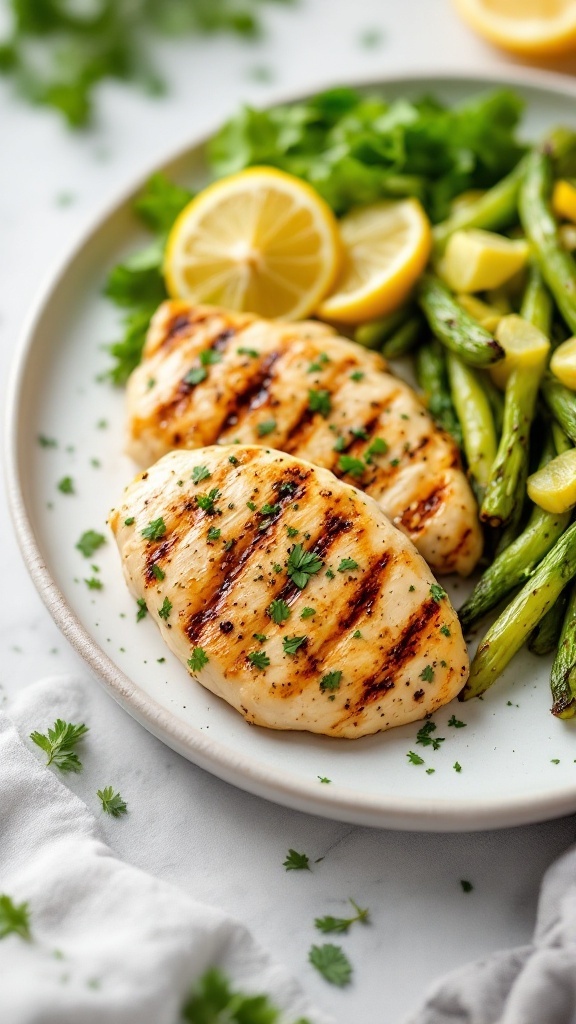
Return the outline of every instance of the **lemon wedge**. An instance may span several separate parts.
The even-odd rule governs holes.
[[[555,376],[566,386],[571,389],[576,390],[576,337],[572,337],[567,340],[558,346],[553,355],[550,364],[550,368]]]
[[[560,218],[576,223],[576,186],[565,180],[560,180],[555,183],[552,195],[552,207],[555,214]]]
[[[438,272],[452,290],[459,292],[476,292],[497,288],[514,276],[526,263],[529,253],[528,243],[523,240],[512,240],[498,234],[480,229],[458,230],[450,237],[444,254],[438,265]]]
[[[545,510],[554,513],[563,513],[576,504],[576,448],[572,448],[553,459],[542,468],[528,478],[527,486],[528,494],[531,500]]]
[[[495,331],[495,337],[505,351],[505,358],[499,362],[490,367],[490,374],[495,384],[503,390],[512,371],[519,368],[528,371],[542,372],[546,364],[550,347],[550,343],[544,334],[533,325],[519,316],[512,314],[502,317]]]
[[[293,176],[270,167],[254,167],[218,181],[201,192],[182,210],[170,233],[165,254],[164,273],[168,292],[173,298],[222,306],[231,310],[252,312],[266,318],[297,319],[309,316],[332,286],[341,264],[341,245],[336,218],[325,202],[308,184]]]
[[[404,302],[427,263],[432,245],[430,223],[420,203],[415,198],[397,201],[385,201],[350,211],[340,222],[340,231],[344,246],[344,263],[334,290],[318,307],[318,315],[324,319],[355,324],[389,314]]]
[[[576,49],[576,9],[573,0],[454,0],[456,8],[471,27],[490,41],[507,50],[528,56],[541,56],[564,53]]]

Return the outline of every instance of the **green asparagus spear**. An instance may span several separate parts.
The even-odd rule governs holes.
[[[561,536],[570,522],[570,513],[556,514],[546,512],[534,504],[530,518],[523,532],[505,549],[499,551],[494,561],[483,574],[472,593],[458,612],[463,629],[469,631],[486,614],[516,587],[523,584],[529,579],[540,562]],[[547,438],[540,462],[541,468],[557,453],[551,438]]]
[[[452,352],[448,351],[447,356],[448,375],[453,404],[460,422],[463,438],[463,445],[467,460],[470,474],[477,486],[476,490],[482,494],[490,477],[491,467],[496,454],[497,442],[493,418],[489,401],[476,373]]]
[[[556,716],[564,719],[573,718],[576,714],[576,587],[573,586],[569,594],[567,608],[563,622],[560,640],[551,673],[551,687],[553,700],[552,713]]]
[[[503,349],[490,333],[480,326],[478,322],[465,311],[454,298],[446,286],[434,275],[427,273],[421,278],[418,293],[419,302],[433,333],[445,346],[472,366],[485,367],[499,361],[504,355]]]
[[[500,230],[514,223],[517,216],[517,206],[519,189],[523,174],[525,157],[523,158],[511,172],[477,200],[457,210],[445,220],[434,227],[433,233],[436,252],[440,254],[444,249],[450,236],[457,230],[472,228],[481,228],[489,230]]]
[[[504,670],[514,655],[521,647],[534,628],[576,573],[576,523],[573,523],[564,533],[542,561],[531,578],[495,622],[481,642],[472,663],[468,681],[461,695],[461,699],[466,700],[484,693]]]
[[[534,655],[545,656],[557,651],[563,624],[567,601],[567,594],[564,590],[543,617],[533,631],[528,641],[528,648]]]
[[[416,353],[416,374],[419,385],[423,391],[427,406],[430,413],[434,418],[454,439],[460,447],[462,443],[462,431],[452,403],[448,381],[444,349],[435,338],[421,346]]]
[[[369,349],[377,349],[407,321],[415,311],[413,306],[405,305],[382,318],[361,325],[354,331],[354,341]]]
[[[576,393],[569,389],[550,373],[544,377],[541,387],[545,402],[553,416],[574,444],[576,444]]]
[[[561,247],[558,240],[558,224],[551,210],[549,199],[552,186],[552,160],[548,154],[540,150],[533,150],[527,155],[524,175],[519,196],[519,208],[522,223],[527,236],[531,242],[544,279],[549,287],[564,318],[572,331],[576,333],[576,262],[571,254]]]
[[[419,339],[422,338],[424,331],[424,323],[423,319],[420,315],[416,314],[409,319],[396,330],[384,343],[381,350],[383,355],[388,359],[398,358],[407,354],[414,349]]]

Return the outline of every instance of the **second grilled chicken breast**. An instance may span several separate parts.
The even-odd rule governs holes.
[[[230,703],[252,724],[352,738],[374,733],[423,718],[456,696],[468,676],[468,656],[457,616],[446,595],[410,541],[394,527],[373,499],[324,470],[283,453],[255,446],[211,447],[193,452],[171,452],[134,480],[109,518],[120,551],[125,577],[134,596],[144,601],[169,647],[203,685]]]
[[[314,322],[286,324],[258,319],[254,316],[172,301],[162,304],[153,319],[140,364],[128,382],[129,437],[128,452],[145,467],[173,448],[192,448],[214,443],[268,444],[330,469],[373,496],[393,522],[410,537],[436,573],[470,573],[481,555],[482,542],[476,505],[453,440],[436,426],[412,388],[386,371],[387,365],[380,356],[338,336],[327,326]]]

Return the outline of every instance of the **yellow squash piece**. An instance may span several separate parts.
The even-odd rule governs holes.
[[[576,391],[576,337],[572,337],[567,340],[557,347],[553,355],[550,363],[550,367],[554,375],[566,386]]]
[[[475,296],[466,293],[462,293],[456,296],[458,303],[488,331],[493,334],[497,327],[503,315],[501,311],[495,307],[484,302]]]
[[[529,322],[514,314],[510,314],[501,318],[495,333],[496,340],[501,344],[505,352],[505,358],[499,362],[490,367],[490,373],[495,384],[503,390],[513,369],[521,367],[527,371],[534,370],[541,372],[545,366],[550,348],[550,343],[547,337]]]
[[[384,201],[351,211],[340,222],[340,230],[345,249],[344,264],[334,290],[319,306],[317,312],[321,318],[342,323],[357,324],[392,312],[404,302],[427,263],[431,251],[432,239],[429,221],[420,203],[415,198],[397,201]]]
[[[269,167],[255,167],[223,179],[205,189],[188,204],[176,220],[168,239],[164,267],[167,289],[172,298],[225,307],[230,310],[251,312],[272,319],[299,319],[309,315],[331,287],[340,268],[342,249],[336,219],[324,200],[303,180]]]
[[[455,232],[449,239],[444,255],[438,265],[438,271],[450,288],[457,292],[476,292],[500,287],[511,278],[526,264],[529,254],[529,244],[523,240],[512,240],[498,234],[480,229],[466,229]]]
[[[576,186],[565,180],[560,180],[555,183],[552,195],[552,208],[557,217],[576,223]]]
[[[495,44],[507,50],[528,56],[543,56],[570,52],[576,50],[576,6],[573,0],[454,0],[456,7],[461,15],[474,30]]]
[[[553,513],[563,513],[576,504],[576,448],[572,448],[556,457],[528,478],[527,488],[530,499],[546,511]]]

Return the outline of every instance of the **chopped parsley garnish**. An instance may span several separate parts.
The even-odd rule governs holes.
[[[338,572],[342,573],[353,570],[358,568],[358,563],[354,559],[348,558],[343,558],[340,563],[338,567]]]
[[[250,500],[246,502],[246,506],[252,511],[256,511],[257,505],[256,507],[256,503]]]
[[[356,478],[360,479],[366,471],[366,467],[365,463],[358,459],[351,456],[341,455],[338,461],[338,468],[341,472],[346,473]]]
[[[257,432],[259,437],[265,436],[273,432],[276,428],[276,421],[272,419],[259,422],[257,426]]]
[[[27,901],[18,905],[6,894],[0,894],[0,940],[11,934],[18,934],[22,939],[30,940],[31,936],[30,931],[30,915]]]
[[[260,510],[262,515],[267,516],[274,515],[278,514],[281,510],[281,504],[275,504],[265,503]]]
[[[82,771],[82,765],[74,749],[77,744],[89,731],[87,726],[83,724],[72,724],[57,718],[52,728],[48,728],[46,735],[36,731],[30,734],[30,739],[48,755],[47,765],[53,764],[63,772],[78,772]]]
[[[473,887],[472,883],[467,880],[460,880],[460,884],[464,893],[469,893],[473,891]]]
[[[113,817],[119,817],[127,812],[127,805],[119,793],[114,792],[113,787],[110,786],[97,791],[97,795],[100,799],[102,804],[102,808],[104,812],[109,814]]]
[[[306,606],[301,612],[300,619],[306,619],[316,614],[316,610],[310,606]]]
[[[161,539],[166,533],[167,529],[163,517],[160,517],[151,521],[148,526],[141,531],[141,535],[145,538],[153,541]]]
[[[291,613],[288,605],[283,599],[274,599],[267,608],[267,613],[276,624],[281,624],[289,618]]]
[[[387,453],[389,447],[387,442],[382,438],[378,437],[373,439],[363,455],[365,460],[369,465],[372,461],[374,456],[382,455]]]
[[[293,849],[289,849],[288,853],[283,865],[287,871],[292,870],[310,870],[309,857],[303,853],[299,853]]]
[[[165,573],[160,566],[156,564],[151,564],[151,572],[154,577],[159,581],[165,580]]]
[[[453,766],[453,769],[458,773],[462,772],[462,767],[458,761],[456,761]]]
[[[75,547],[87,558],[90,558],[106,541],[105,536],[93,530],[89,530],[84,532]]]
[[[467,723],[457,719],[454,714],[453,714],[448,721],[447,725],[451,727],[457,728],[461,728],[466,727]]]
[[[195,485],[206,479],[210,478],[212,474],[208,467],[204,465],[198,465],[193,468],[191,479]]]
[[[448,626],[444,624],[440,627],[440,631],[445,637],[449,637],[451,636],[451,632]]]
[[[350,374],[350,379],[356,382],[360,382],[364,377],[365,375],[363,371],[355,371]]]
[[[287,571],[288,575],[296,586],[300,589],[305,588],[311,576],[319,572],[323,565],[322,559],[318,555],[313,552],[306,552],[301,544],[296,544],[290,553],[287,564]]]
[[[435,773],[435,769],[433,768],[427,768],[426,770],[426,774],[430,775]]]
[[[222,355],[219,351],[212,349],[208,349],[200,352],[200,362],[204,367],[216,364],[222,362]]]
[[[147,614],[147,607],[145,599],[141,598],[138,598],[136,603],[137,603],[138,610],[136,616],[136,621],[138,622],[142,620]]]
[[[395,468],[399,466],[400,464],[400,459],[396,458],[394,458],[390,460],[390,466],[394,467]]]
[[[248,995],[240,991],[233,990],[228,979],[216,968],[211,968],[204,973],[191,992],[182,1010],[180,1019],[188,1024],[276,1024],[279,1020],[279,1011],[265,994]],[[310,1024],[303,1017],[294,1024]]]
[[[320,681],[320,689],[322,692],[335,690],[339,689],[342,676],[342,670],[335,670],[325,674]]]
[[[286,654],[291,655],[295,655],[300,647],[306,642],[307,638],[306,636],[299,636],[287,637],[287,636],[283,638],[283,649]]]
[[[286,526],[287,535],[290,539],[298,535],[299,531],[299,530],[295,528],[290,526]]]
[[[221,529],[214,527],[210,527],[207,534],[207,538],[209,542],[214,541],[219,539],[221,535]]]
[[[57,486],[59,491],[64,494],[75,494],[74,485],[72,477],[68,476],[64,476],[58,483]]]
[[[258,633],[254,633],[252,637],[262,643],[266,642],[268,638],[265,634]]]
[[[238,465],[239,461],[237,457],[233,455],[229,456],[228,461],[234,466]]]
[[[362,638],[362,634],[360,630],[358,629],[353,632],[352,636],[355,640],[356,639]]]
[[[350,982],[352,971],[352,966],[340,947],[332,944],[325,944],[321,946],[312,945],[308,955],[309,961],[328,982],[339,987],[344,987]]]
[[[40,434],[37,438],[39,445],[44,448],[58,448],[58,443],[56,439],[48,437],[44,435]]]
[[[439,584],[435,583],[430,586],[430,593],[433,599],[438,603],[447,596],[446,592]]]
[[[330,567],[326,572],[326,577],[331,580],[335,578],[335,574],[333,570]]]
[[[158,615],[165,621],[167,621],[170,615],[173,606],[171,602],[166,596],[163,601],[162,607],[158,611]]]
[[[354,438],[362,440],[368,440],[369,435],[365,427],[353,428],[350,428],[350,432]]]
[[[438,750],[444,741],[444,738],[432,736],[432,735],[437,729],[436,723],[428,719],[417,732],[416,742],[424,746],[432,746],[433,750]]]
[[[318,776],[319,781],[324,784],[330,784],[331,782],[332,781],[328,778],[323,776]]]
[[[270,665],[270,660],[267,654],[263,651],[252,651],[247,656],[252,665],[261,670],[265,669],[266,667]]]
[[[217,488],[212,488],[207,494],[205,493],[196,495],[196,501],[199,507],[204,511],[210,513],[214,512],[214,504],[217,499],[221,495],[221,491]]]
[[[333,446],[333,450],[339,452],[343,452],[346,448],[348,443],[345,438],[345,437],[341,435],[336,440]]]
[[[409,751],[406,756],[407,756],[409,763],[416,765],[422,765],[425,763],[423,758],[422,758],[416,753],[412,751]]]
[[[135,521],[135,517],[132,516],[125,519],[124,524],[125,526],[129,526],[133,525]]]
[[[307,371],[309,373],[316,372],[320,372],[326,364],[330,362],[330,360],[326,353],[320,353],[315,361],[310,364]]]
[[[435,674],[433,669],[431,665],[426,665],[420,674],[419,678],[427,682],[433,682]]]
[[[331,408],[331,399],[330,392],[324,388],[319,390],[311,389],[308,393],[308,407],[311,412],[318,413],[325,418],[329,415]]]
[[[85,578],[84,580],[89,590],[99,590],[103,589],[103,584],[101,580],[94,576],[89,578]]]
[[[236,350],[238,354],[245,355],[251,358],[257,358],[260,354],[257,350],[246,347],[240,347]]]
[[[209,661],[209,657],[205,650],[200,646],[195,646],[192,651],[192,654],[187,663],[190,669],[194,672],[200,671]]]
[[[207,379],[207,370],[202,366],[196,367],[189,370],[183,379],[183,383],[189,385],[196,385]]]
[[[282,565],[279,563],[273,563],[272,568],[274,572],[274,573],[279,574],[282,570]]]
[[[338,918],[328,915],[322,918],[316,918],[314,922],[316,928],[324,933],[347,933],[351,925],[356,922],[367,923],[369,918],[369,910],[360,908],[351,897],[349,900],[356,913],[352,916],[348,918]]]
[[[282,482],[279,488],[279,494],[282,496],[291,495],[297,490],[297,485],[292,481],[287,480]]]

